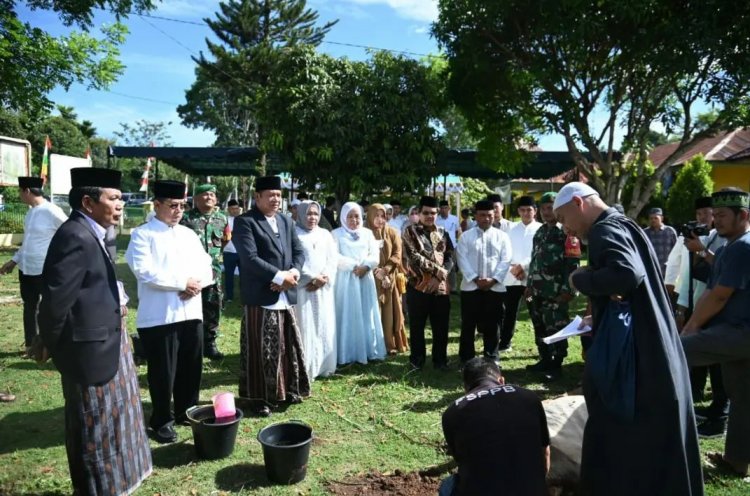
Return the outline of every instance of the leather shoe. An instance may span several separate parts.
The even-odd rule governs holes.
[[[562,368],[554,368],[545,372],[544,379],[544,383],[549,383],[554,382],[561,378],[563,374],[562,372]]]
[[[301,396],[297,394],[291,393],[287,395],[286,400],[289,404],[298,404],[302,403],[303,400]]]
[[[534,364],[528,365],[525,367],[527,371],[541,372],[549,370],[550,366],[550,364],[545,360],[540,360]]]
[[[152,435],[153,439],[159,443],[164,444],[172,443],[177,441],[178,437],[177,433],[175,431],[173,426],[170,424],[161,427],[157,430],[152,430]]]
[[[205,347],[204,353],[204,357],[208,358],[212,360],[220,360],[224,358],[224,354],[219,351],[215,343],[213,343]]]
[[[252,411],[251,409],[253,415],[259,417],[267,417],[271,415],[271,411],[269,407],[266,405],[260,405],[262,406],[257,406],[252,408]]]

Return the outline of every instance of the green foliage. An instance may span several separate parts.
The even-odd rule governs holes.
[[[710,163],[706,161],[703,155],[699,154],[687,162],[678,172],[674,182],[669,190],[666,205],[666,210],[672,224],[682,224],[695,219],[694,203],[698,198],[710,196],[714,187],[711,175],[712,167]]]
[[[27,139],[28,135],[28,123],[25,118],[21,113],[0,107],[0,136],[4,136],[19,139]]]
[[[430,123],[440,110],[439,86],[428,67],[416,61],[384,52],[374,52],[369,60],[363,62],[337,59],[317,54],[308,46],[285,52],[285,59],[279,59],[276,75],[288,84],[269,90],[266,99],[267,105],[260,114],[274,132],[263,144],[270,149],[280,150],[292,164],[293,174],[307,186],[322,182],[343,203],[352,193],[365,194],[389,188],[397,195],[412,191],[428,180],[431,175],[430,168],[439,149],[438,135]],[[283,107],[286,112],[275,112]]]
[[[464,208],[472,208],[477,201],[485,199],[487,195],[492,193],[492,191],[485,182],[477,179],[469,178],[462,178],[462,182],[464,188],[461,194],[461,203]]]
[[[142,119],[132,123],[120,123],[120,130],[113,133],[116,138],[113,143],[121,146],[146,147],[151,145],[163,147],[173,146],[167,127],[172,122],[153,122]],[[140,187],[141,177],[146,167],[146,159],[116,159],[116,168],[122,171],[122,191],[131,192],[138,191]],[[163,179],[184,181],[185,174],[167,164],[159,162],[158,167],[158,179]],[[106,148],[101,148],[108,146],[106,141],[96,142],[97,150],[92,145],[92,155],[98,161],[103,153],[106,162]],[[156,177],[157,169],[156,164],[152,164],[151,177],[152,182]]]
[[[35,126],[29,137],[29,140],[32,146],[32,160],[34,171],[33,175],[38,175],[40,170],[45,142],[45,137],[49,136],[52,146],[50,153],[65,155],[76,157],[85,157],[85,153],[88,147],[88,141],[74,121],[58,116],[52,116],[45,119]]]
[[[552,132],[564,135],[571,156],[590,183],[610,202],[619,201],[631,169],[644,178],[652,124],[661,123],[668,134],[681,129],[677,156],[703,136],[749,123],[750,52],[747,48],[747,32],[750,25],[750,4],[710,0],[685,6],[681,3],[656,0],[606,0],[571,2],[542,2],[523,0],[440,0],[440,17],[432,28],[448,59],[449,93],[468,120],[473,135],[480,137],[480,148],[490,156],[514,155],[520,143],[532,141],[537,134]],[[658,166],[643,184],[634,185],[628,211],[638,212],[654,193],[659,182],[671,164],[669,160]],[[719,112],[705,121],[696,121],[693,108],[706,102]],[[615,131],[620,127],[625,135],[619,151],[615,147]],[[714,19],[733,19],[727,26]],[[581,153],[581,148],[590,154],[591,161]]]
[[[46,95],[58,86],[67,89],[74,83],[86,84],[89,88],[100,89],[108,87],[123,72],[124,66],[118,61],[119,51],[118,46],[124,42],[128,29],[119,22],[101,28],[101,36],[97,38],[86,32],[72,32],[65,36],[54,37],[43,30],[20,21],[14,9],[14,1],[0,0],[0,64],[4,68],[0,73],[0,103],[3,107],[27,112],[38,117],[51,109],[52,103]],[[86,30],[91,24],[91,2],[71,2],[31,1],[26,3],[38,8],[48,9],[53,7],[61,16],[66,24],[77,23]],[[129,11],[133,4],[130,0],[106,3],[120,4]],[[141,5],[149,2],[138,1],[136,5]]]
[[[265,92],[272,86],[282,86],[287,83],[272,71],[275,61],[286,48],[302,45],[317,46],[336,21],[317,27],[318,13],[306,7],[306,0],[231,0],[220,3],[215,19],[205,19],[218,39],[218,43],[206,40],[210,59],[203,54],[196,58],[196,81],[186,93],[186,103],[177,109],[185,125],[213,130],[217,136],[216,144],[226,146],[259,146],[264,140],[263,123],[259,121],[258,114]],[[285,112],[284,108],[277,108],[276,112]]]

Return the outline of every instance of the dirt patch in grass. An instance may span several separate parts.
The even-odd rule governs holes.
[[[334,495],[341,496],[372,495],[407,496],[420,496],[437,493],[441,478],[423,475],[418,472],[412,472],[406,473],[398,470],[393,473],[381,473],[376,471],[358,477],[354,477],[341,481],[330,481],[326,486],[329,492]]]

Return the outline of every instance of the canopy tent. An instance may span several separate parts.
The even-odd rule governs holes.
[[[145,158],[152,157],[190,175],[219,176],[254,176],[259,174],[256,164],[261,155],[260,149],[253,147],[128,147],[113,146],[108,149],[108,159],[110,163],[119,158]],[[282,170],[280,161],[274,155],[267,155],[267,168],[269,172],[278,172]]]
[[[575,164],[568,151],[551,151],[529,152],[529,161],[517,170],[512,172],[499,172],[483,164],[479,160],[477,150],[449,150],[438,157],[436,168],[436,174],[453,174],[458,176],[479,179],[511,180],[521,178],[548,179],[562,174],[575,168]],[[590,159],[588,153],[583,155]]]
[[[261,155],[260,149],[253,147],[218,147],[214,148],[190,147],[124,147],[114,146],[109,148],[108,157],[110,164],[118,158],[146,158],[151,157],[168,164],[183,172],[192,175],[217,176],[258,176],[257,161]],[[530,160],[516,171],[510,173],[497,171],[479,162],[478,153],[474,150],[449,150],[438,157],[434,169],[434,176],[451,174],[457,176],[484,179],[512,180],[520,178],[528,178],[542,180],[552,178],[575,168],[575,164],[568,151],[551,151],[529,152]],[[267,154],[267,172],[275,174],[288,171],[279,156],[272,154]],[[590,159],[588,153],[583,155]]]

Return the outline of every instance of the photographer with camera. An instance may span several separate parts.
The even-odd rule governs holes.
[[[694,303],[698,300],[705,290],[714,260],[714,254],[727,240],[713,229],[713,212],[711,196],[695,200],[695,207],[696,220],[681,226],[678,231],[684,238],[683,256],[676,291],[678,295],[675,318],[679,331],[684,325],[693,313]],[[691,385],[694,402],[702,400],[707,378],[710,374],[712,401],[708,407],[696,407],[696,418],[699,422],[698,432],[701,437],[711,438],[723,435],[729,404],[723,383],[720,365],[716,364],[709,367],[704,366],[691,368]]]

